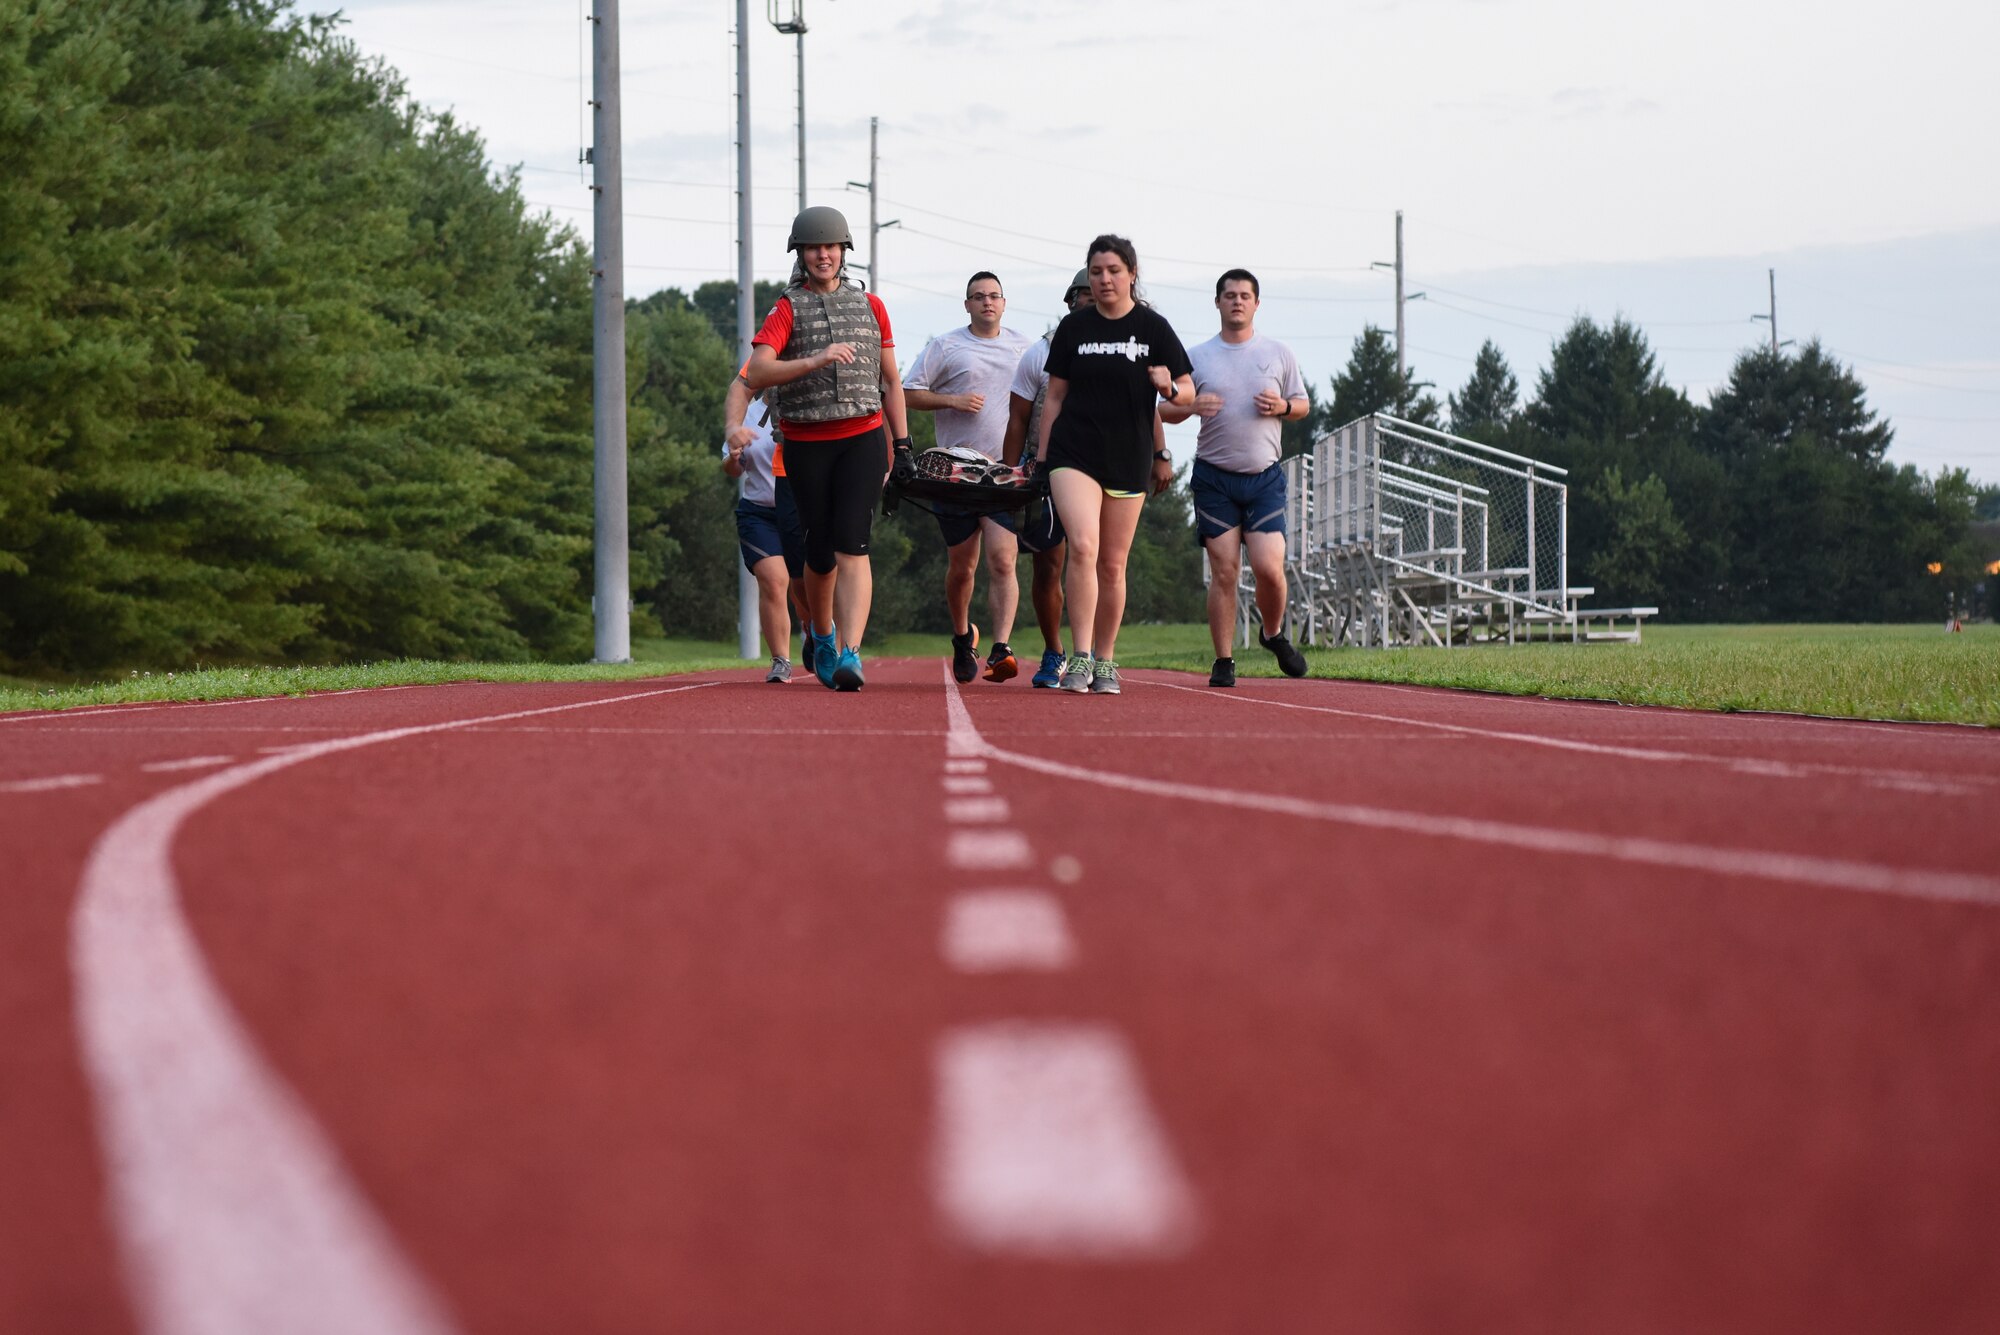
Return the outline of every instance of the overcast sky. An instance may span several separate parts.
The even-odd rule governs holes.
[[[1482,339],[1495,339],[1530,394],[1553,337],[1573,315],[1628,316],[1646,329],[1668,378],[1704,403],[1742,347],[1767,337],[1767,269],[1776,268],[1780,337],[1821,339],[1854,366],[1898,431],[1891,457],[1931,470],[1952,463],[2000,481],[2000,83],[1990,72],[2000,26],[1992,5],[1922,0],[1891,6],[1835,0],[1690,0],[1647,8],[1588,0],[1391,0],[1347,6],[1256,0],[1165,0],[1098,11],[1056,0],[940,5],[901,0],[805,0],[809,201],[842,207],[863,242],[869,117],[879,117],[882,212],[882,292],[907,362],[925,337],[965,321],[956,296],[976,268],[1002,274],[1016,327],[1039,333],[1091,235],[1113,229],[1135,239],[1148,292],[1190,343],[1214,332],[1213,277],[1234,264],[1257,270],[1266,290],[1261,331],[1291,341],[1310,379],[1323,386],[1365,323],[1394,326],[1393,281],[1367,266],[1394,257],[1394,211],[1403,209],[1409,289],[1410,362],[1443,393],[1462,384]],[[480,129],[497,164],[521,164],[526,195],[589,234],[589,197],[576,160],[587,135],[587,0],[350,0],[347,34],[404,73],[412,97]],[[628,294],[734,276],[734,5],[623,0]],[[753,0],[750,45],[758,276],[783,277],[785,231],[796,205],[794,43],[765,22],[767,0]]]

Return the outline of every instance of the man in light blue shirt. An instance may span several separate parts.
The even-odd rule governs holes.
[[[1247,548],[1262,627],[1260,639],[1289,677],[1304,676],[1308,664],[1286,635],[1285,535],[1286,483],[1280,464],[1282,422],[1306,417],[1311,407],[1296,359],[1288,346],[1257,334],[1253,323],[1262,296],[1257,278],[1245,269],[1230,269],[1217,280],[1215,303],[1222,319],[1218,336],[1189,350],[1196,395],[1191,405],[1162,405],[1161,417],[1170,423],[1196,416],[1202,418],[1190,483],[1198,539],[1207,551],[1210,569],[1207,610],[1216,657],[1209,685],[1228,688],[1235,685],[1235,663],[1231,653],[1240,567]]]

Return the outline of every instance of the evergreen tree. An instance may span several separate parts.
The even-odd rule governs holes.
[[[1539,374],[1536,396],[1524,411],[1524,420],[1546,440],[1583,448],[1616,449],[1633,442],[1645,448],[1690,435],[1698,414],[1685,395],[1667,385],[1643,333],[1620,316],[1607,328],[1580,316],[1552,348],[1550,365]]]
[[[1333,380],[1330,416],[1335,427],[1374,413],[1385,413],[1425,426],[1438,426],[1440,405],[1415,378],[1414,368],[1398,373],[1393,342],[1383,330],[1371,324],[1355,339],[1346,368]]]
[[[1726,386],[1713,395],[1700,437],[1703,448],[1725,459],[1743,460],[1809,434],[1822,446],[1861,462],[1881,460],[1894,434],[1867,406],[1865,389],[1849,369],[1827,356],[1816,338],[1793,357],[1761,346],[1739,356]]]
[[[1505,431],[1519,412],[1519,386],[1501,351],[1490,339],[1482,344],[1476,358],[1473,371],[1461,391],[1448,397],[1452,431],[1456,434],[1482,440]]]

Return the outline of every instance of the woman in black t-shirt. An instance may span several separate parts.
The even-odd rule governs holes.
[[[1090,244],[1087,266],[1095,305],[1068,314],[1054,332],[1046,365],[1048,384],[1036,456],[1068,538],[1069,555],[1063,584],[1074,650],[1064,666],[1060,686],[1074,692],[1118,694],[1115,648],[1125,603],[1125,566],[1148,487],[1160,491],[1174,476],[1169,457],[1154,444],[1157,402],[1189,403],[1194,396],[1189,357],[1167,320],[1135,297],[1139,263],[1130,240],[1105,234]]]

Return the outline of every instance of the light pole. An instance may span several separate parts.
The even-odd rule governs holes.
[[[780,19],[781,0],[768,0],[767,16],[772,26],[781,34],[796,36],[798,210],[802,212],[807,205],[804,35],[809,30],[803,16],[803,0],[791,0],[789,19]]]
[[[754,296],[752,230],[751,149],[749,115],[748,0],[737,0],[737,79],[738,271],[737,331],[739,365],[748,359],[754,328]],[[740,560],[731,559],[738,572],[739,598],[739,655],[745,659],[756,659],[759,634],[758,591],[755,579]],[[739,497],[744,483],[739,478]]]
[[[622,250],[622,185],[618,0],[595,0],[593,11],[593,140],[592,151],[594,210],[593,297],[594,572],[595,661],[631,661],[625,378],[625,321]]]

